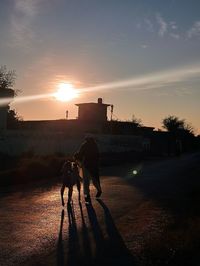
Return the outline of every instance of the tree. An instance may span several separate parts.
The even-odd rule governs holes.
[[[180,120],[178,117],[174,116],[171,116],[171,115],[163,119],[162,123],[163,125],[162,127],[168,131],[171,132],[175,132],[179,129],[183,128],[184,124],[184,120]]]
[[[1,66],[0,69],[0,90],[13,89],[14,91],[16,96],[17,92],[13,88],[15,82],[16,76],[16,74],[14,70],[7,70],[7,67],[5,66]]]
[[[20,117],[15,109],[9,109],[7,113],[7,126],[8,128],[12,128],[13,129],[18,127],[18,125],[19,121],[23,121],[24,120]]]
[[[188,133],[193,135],[194,134],[194,130],[191,124],[188,123],[184,120],[186,119],[179,119],[178,117],[171,115],[169,115],[169,116],[163,119],[162,122],[163,126],[162,127],[168,131],[173,133],[182,132]]]
[[[7,70],[7,67],[5,66],[1,66],[0,69],[0,94],[4,95],[4,94],[6,95],[8,91],[12,92],[11,94],[17,95],[17,91],[14,88],[14,86],[16,78],[16,74],[14,70]],[[18,121],[22,119],[20,118],[15,110],[10,109],[10,107],[8,104],[7,113],[7,122],[9,127],[16,126]]]
[[[141,127],[142,125],[142,120],[135,117],[134,113],[132,116],[131,122],[137,126],[135,127]]]
[[[194,130],[193,126],[189,123],[185,123],[184,128],[185,131],[192,135],[194,135]]]

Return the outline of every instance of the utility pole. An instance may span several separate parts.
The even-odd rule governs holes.
[[[112,121],[113,115],[113,111],[114,107],[115,106],[111,105],[111,116],[110,120]]]
[[[66,120],[68,120],[68,114],[69,114],[68,110],[66,110]]]

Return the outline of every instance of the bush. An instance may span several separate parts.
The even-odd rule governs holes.
[[[25,183],[32,182],[40,180],[54,178],[58,176],[59,176],[61,167],[63,163],[66,158],[64,157],[50,156],[47,156],[43,157],[38,157],[26,158],[22,157],[18,158],[15,158],[15,163],[12,164],[13,168],[12,167],[8,167],[0,172],[0,185],[4,186],[8,185]],[[6,164],[9,165],[9,163]]]

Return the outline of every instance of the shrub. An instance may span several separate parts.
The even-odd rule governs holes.
[[[7,163],[8,167],[0,172],[0,185],[6,186],[7,185],[18,184],[32,182],[44,179],[56,178],[55,177],[59,176],[61,167],[65,159],[65,157],[50,156],[40,157],[24,158],[24,156],[19,158],[15,158],[15,161],[16,160],[14,164],[11,164],[15,167],[9,167],[9,163]]]

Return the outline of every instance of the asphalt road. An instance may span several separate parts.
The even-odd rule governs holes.
[[[146,246],[154,239],[160,239],[167,226],[172,223],[172,219],[182,219],[190,217],[199,216],[199,207],[191,207],[190,194],[191,179],[188,175],[191,171],[194,180],[197,174],[193,171],[200,161],[199,153],[165,160],[149,161],[133,165],[127,165],[103,168],[102,173],[103,196],[98,202],[95,198],[95,190],[91,189],[92,205],[86,205],[83,199],[79,204],[77,190],[74,187],[73,202],[71,206],[62,208],[60,198],[60,184],[43,184],[32,187],[21,187],[11,192],[1,190],[0,195],[0,266],[21,265],[95,265],[149,265],[142,261],[141,257]],[[171,258],[175,255],[172,249],[168,255],[168,266]]]

